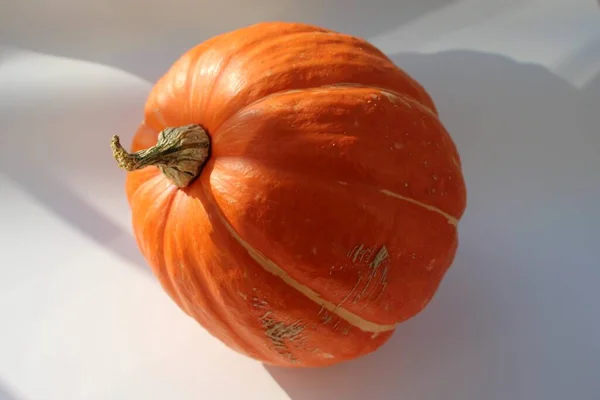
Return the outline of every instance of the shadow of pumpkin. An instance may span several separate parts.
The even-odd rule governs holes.
[[[517,63],[505,57],[469,51],[451,51],[432,55],[400,54],[393,56],[395,62],[424,84],[436,101],[442,119],[455,140],[461,153],[469,195],[467,211],[460,225],[460,247],[455,261],[431,304],[418,316],[400,325],[389,343],[372,355],[327,369],[295,370],[265,367],[293,400],[360,399],[370,397],[382,400],[403,399],[561,399],[569,397],[592,399],[600,390],[595,374],[600,368],[600,322],[593,317],[598,300],[595,283],[600,280],[598,245],[600,241],[600,155],[592,139],[598,135],[594,117],[598,112],[583,115],[578,110],[584,98],[596,98],[598,84],[584,93],[541,67]]]

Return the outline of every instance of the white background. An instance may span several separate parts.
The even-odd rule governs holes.
[[[379,399],[428,400],[598,400],[600,394],[600,9],[594,0],[304,0],[141,1],[0,0],[0,163],[0,400],[260,399],[265,400]],[[432,303],[423,313],[399,327],[391,341],[377,353],[337,367],[318,370],[290,370],[266,367],[225,348],[176,308],[149,273],[131,237],[121,171],[114,164],[108,146],[110,135],[119,133],[127,143],[142,116],[142,108],[151,84],[183,51],[215,34],[266,19],[307,21],[365,37],[383,49],[430,91],[461,153],[469,194],[468,209],[460,225],[461,246],[455,262]]]

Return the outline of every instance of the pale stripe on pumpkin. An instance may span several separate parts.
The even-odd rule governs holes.
[[[421,207],[444,216],[447,220],[449,224],[456,226],[458,222],[457,218],[443,211],[436,207],[430,205],[402,195],[393,192],[386,189],[379,189],[379,192],[394,198],[403,200]]]
[[[236,241],[240,244],[257,263],[268,272],[280,278],[287,284],[301,293],[320,306],[334,314],[359,329],[365,332],[379,333],[395,329],[396,324],[385,325],[372,322],[365,319],[339,306],[324,299],[317,293],[308,287],[301,284],[290,276],[287,272],[270,260],[263,254],[254,248],[242,238],[222,215],[218,214],[219,218],[225,227]]]

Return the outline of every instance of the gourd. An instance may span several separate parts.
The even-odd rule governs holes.
[[[210,333],[236,351],[266,363],[293,367],[328,366],[373,352],[389,339],[397,325],[420,312],[431,300],[458,250],[457,225],[466,207],[466,190],[457,148],[441,122],[432,99],[423,87],[366,40],[314,26],[297,23],[274,22],[257,24],[211,38],[182,55],[154,86],[145,105],[144,119],[134,137],[129,153],[115,135],[112,140],[113,156],[126,171],[126,194],[131,208],[133,229],[141,252],[172,301]]]

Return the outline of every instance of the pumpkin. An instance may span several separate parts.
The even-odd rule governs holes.
[[[116,135],[112,140],[113,156],[126,171],[126,193],[132,212],[133,229],[139,248],[166,292],[179,307],[228,347],[264,363],[292,367],[319,367],[350,360],[374,351],[389,339],[397,325],[420,312],[431,301],[457,250],[457,224],[466,207],[466,191],[456,147],[440,120],[434,103],[423,87],[366,40],[307,24],[274,22],[257,24],[214,37],[184,53],[154,86],[145,105],[145,117],[134,136],[130,153],[124,149]]]

